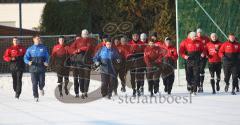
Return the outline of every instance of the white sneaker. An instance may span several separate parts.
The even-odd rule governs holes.
[[[40,101],[38,100],[40,99],[35,97],[34,100],[36,102]]]
[[[45,93],[44,94],[44,90],[40,90],[40,93],[43,97]]]
[[[196,96],[197,95],[196,92],[194,92],[190,94],[192,95],[190,96]]]

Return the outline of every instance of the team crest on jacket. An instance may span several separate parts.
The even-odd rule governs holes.
[[[196,44],[197,49],[199,46],[199,44]]]
[[[236,50],[238,47],[238,45],[233,46],[235,47]]]
[[[40,49],[40,52],[43,52],[43,49]]]
[[[22,52],[22,49],[19,49],[20,52]]]
[[[18,51],[14,50],[11,50],[12,53],[16,53]]]

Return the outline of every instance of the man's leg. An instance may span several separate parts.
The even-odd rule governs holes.
[[[42,97],[45,93],[44,93],[45,79],[45,72],[41,72],[37,74],[39,74],[39,88],[41,92]]]
[[[38,73],[39,75],[39,89],[42,90],[44,89],[45,85],[45,72]]]
[[[153,78],[154,76],[153,81],[154,79],[153,83],[154,82],[153,86],[154,92],[155,94],[159,92],[160,81],[160,77],[162,73],[162,71],[159,67],[155,73],[154,71],[154,75]]]
[[[221,79],[221,66],[222,68],[221,63],[217,63],[219,64],[216,64],[216,74],[217,78],[216,82],[217,80],[216,85],[216,90],[219,91],[220,90],[220,86],[219,83]]]
[[[199,92],[203,92],[203,85],[205,74],[205,69],[207,61],[207,58],[202,58],[202,60],[200,62],[200,81],[199,88]]]
[[[211,76],[210,81],[212,89],[212,93],[215,94],[216,93],[215,88],[215,84],[214,75],[216,70],[214,69],[216,69],[216,65],[214,64],[209,64],[209,68],[210,76]]]
[[[86,68],[84,71],[84,96],[87,97],[88,97],[87,93],[88,93],[90,81],[90,77],[91,73],[90,75],[91,71],[89,68]]]
[[[21,71],[17,71],[17,79],[16,92],[16,98],[19,98],[20,95],[22,90],[22,78],[23,72]]]
[[[125,67],[125,66],[121,69],[120,69],[119,73],[119,77],[121,81],[121,86],[122,84],[121,90],[122,92],[126,92],[126,77],[127,71]]]
[[[140,89],[144,87],[144,69],[138,69],[137,72],[136,76],[137,86],[137,91],[139,97],[141,94],[141,90]]]
[[[113,87],[113,83],[116,78],[117,77],[111,74],[109,74],[109,78],[108,89],[108,98],[110,99],[112,97]]]
[[[79,76],[78,69],[74,69],[73,73],[74,81],[74,91],[77,98],[79,97]]]
[[[115,69],[116,75],[115,79],[113,79],[112,83],[113,81],[113,89],[116,96],[117,94],[118,83],[119,85],[118,80],[117,76],[121,74],[119,72],[121,71],[117,69]]]
[[[62,91],[63,80],[63,76],[58,73],[57,74],[58,82],[57,81],[58,85],[59,92],[61,97],[63,96]]]
[[[109,76],[107,74],[103,73],[101,73],[101,83],[102,81],[101,88],[101,93],[103,97],[107,96],[108,92],[108,91],[107,87],[108,89]]]
[[[69,79],[69,73],[65,76],[64,77],[64,81],[65,85],[64,86],[65,94],[68,95],[69,93],[68,87]]]
[[[193,83],[192,88],[193,86],[193,92],[196,93],[197,91],[197,85],[199,84],[200,80],[200,67],[197,65],[192,67],[193,75]]]
[[[173,83],[174,83],[175,75],[173,72],[172,74],[171,74],[168,76],[167,77],[168,81],[167,79],[167,90],[168,94],[171,94]]]
[[[17,72],[13,71],[15,72],[10,73],[12,74],[13,85],[13,89],[16,94],[17,79]]]
[[[236,94],[235,91],[237,87],[238,83],[238,72],[237,65],[236,65],[231,68],[232,78],[232,95],[235,95]]]
[[[152,96],[153,96],[153,92],[154,86],[155,82],[154,84],[153,73],[152,69],[147,69],[146,75],[148,83],[148,89],[151,95]]]
[[[131,82],[131,84],[133,92],[133,96],[136,96],[136,80],[135,82],[136,78],[136,71],[134,70],[130,70]]]
[[[229,82],[231,74],[231,66],[225,65],[223,66],[224,76],[224,80],[226,84],[225,88],[225,92],[228,92],[229,86]]]
[[[79,81],[80,89],[81,93],[84,94],[84,89],[85,75],[84,77],[85,73],[84,74],[85,70],[82,68],[80,68],[79,71]],[[82,95],[82,99],[83,98],[85,97]]]
[[[192,67],[186,63],[185,66],[185,70],[187,85],[187,90],[190,91],[192,90],[192,78],[193,76],[192,71]]]
[[[34,98],[39,98],[38,89],[38,84],[39,80],[38,73],[31,73],[31,78],[32,84],[33,94]]]

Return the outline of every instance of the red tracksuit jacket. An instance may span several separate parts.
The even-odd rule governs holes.
[[[26,53],[26,49],[20,45],[16,45],[15,47],[14,45],[12,46],[7,49],[6,50],[3,57],[4,61],[9,62],[10,62],[10,66],[9,67],[11,71],[24,71],[25,67],[25,64],[23,60],[24,54]],[[15,60],[12,60],[12,58],[15,58]]]
[[[55,57],[60,57],[66,55],[70,54],[69,53],[69,47],[64,45],[62,45],[58,44],[54,46],[52,52],[52,54],[51,55]]]
[[[222,58],[223,58],[223,64],[229,64],[236,63],[240,60],[238,59],[239,57],[240,49],[240,45],[239,43],[235,41],[236,42],[225,41],[227,42],[224,42],[220,48],[219,53],[218,51],[218,55]]]
[[[133,54],[140,53],[144,53],[145,46],[146,46],[143,42],[139,41],[135,42],[132,40],[127,44],[130,46],[130,53]]]
[[[12,46],[7,49],[6,50],[3,57],[4,61],[9,62],[11,61],[11,58],[23,57],[26,52],[26,50],[23,46],[19,45],[13,46],[15,45]]]
[[[160,41],[156,41],[155,44],[155,46],[157,46],[161,48],[164,48],[164,42]]]
[[[206,45],[206,54],[208,58],[208,62],[211,63],[216,63],[221,62],[221,58],[219,57],[218,52],[222,44],[222,42],[218,41],[214,41],[216,42],[208,42]]]
[[[125,59],[126,59],[131,55],[130,50],[130,49],[129,45],[125,44],[127,45],[123,45],[119,44],[121,45],[116,46],[121,57]]]
[[[191,57],[188,59],[193,60],[198,59],[198,57],[200,58],[201,53],[204,53],[204,46],[200,41],[196,40],[192,41],[193,40],[186,38],[188,39],[183,40],[180,45],[180,49],[179,52],[182,58],[187,59],[187,56]]]
[[[82,51],[86,51],[84,52],[88,51],[92,53],[91,54],[93,57],[95,46],[96,44],[94,39],[90,38],[80,38],[76,40],[70,45],[69,52],[70,54],[74,54],[79,53],[78,50],[79,48],[80,52]]]
[[[163,46],[166,51],[165,56],[164,54],[164,58],[169,59],[171,59],[175,61],[176,62],[178,58],[177,49],[173,46],[167,46],[164,44]]]
[[[164,51],[160,48],[156,46],[150,47],[151,46],[147,46],[144,51],[144,60],[145,62],[148,67],[152,67],[155,63],[156,64],[158,65],[162,63],[162,59],[164,55]]]
[[[51,61],[51,65],[56,68],[53,69],[58,73],[62,74],[62,75],[68,73],[68,70],[64,64],[67,59],[69,55],[69,46],[67,46],[58,44],[54,46],[52,51],[51,58],[52,56]]]

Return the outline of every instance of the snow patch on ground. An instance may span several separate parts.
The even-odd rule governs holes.
[[[132,90],[128,87],[126,93],[119,92],[119,96],[115,96],[110,100],[103,98],[89,103],[81,104],[78,103],[74,104],[69,104],[63,103],[57,100],[54,94],[54,90],[57,85],[57,81],[55,73],[47,73],[46,79],[45,94],[44,98],[40,96],[40,102],[37,103],[33,101],[31,80],[28,73],[25,73],[23,77],[23,87],[22,94],[19,100],[15,100],[12,88],[12,81],[9,74],[0,74],[0,125],[76,125],[142,125],[149,124],[184,125],[188,124],[197,125],[214,125],[212,124],[223,125],[229,124],[232,125],[239,125],[240,120],[239,115],[240,117],[240,94],[233,96],[229,93],[223,92],[224,83],[221,80],[221,91],[215,95],[211,95],[211,88],[209,82],[209,75],[206,69],[206,78],[204,88],[205,93],[199,94],[197,96],[191,97],[191,103],[182,104],[172,103],[150,103],[145,100],[150,98],[146,96],[140,98],[140,103],[133,99],[134,103],[122,101],[128,94],[127,99],[131,99]],[[186,85],[184,71],[180,71],[180,83],[176,82],[173,91],[173,96],[184,97],[190,97],[186,89]],[[90,91],[93,91],[100,87],[100,82],[92,80],[90,84]],[[148,95],[147,88],[147,84],[145,81],[145,94]],[[169,96],[164,93],[160,95],[167,97]],[[74,94],[72,86],[70,93]],[[162,81],[160,90],[163,91]],[[74,81],[71,77],[69,81]],[[146,103],[142,103],[143,100]]]

